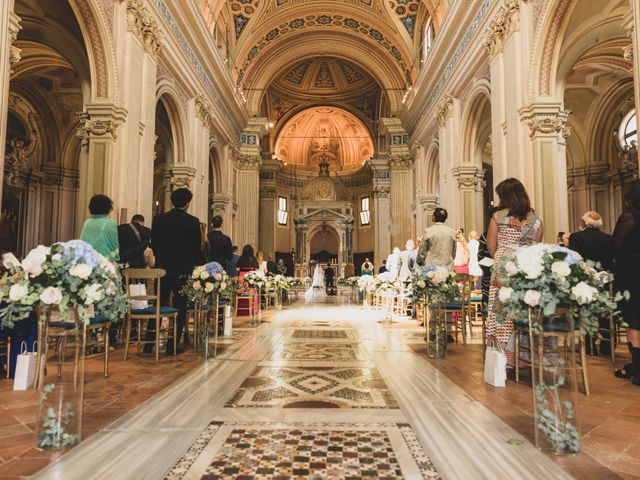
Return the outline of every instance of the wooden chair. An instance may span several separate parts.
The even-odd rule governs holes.
[[[151,344],[155,345],[155,363],[159,361],[160,336],[163,318],[169,318],[169,326],[166,330],[167,336],[169,342],[169,333],[172,329],[173,337],[173,354],[176,355],[177,339],[177,318],[178,310],[172,307],[162,306],[160,301],[161,279],[167,274],[164,269],[125,269],[123,272],[127,294],[130,300],[126,319],[126,331],[124,361],[127,360],[131,338],[132,323],[136,321],[137,338],[136,343],[139,352],[142,345]],[[155,321],[155,340],[141,340],[142,323],[147,323],[151,321]],[[152,292],[145,295],[130,295],[130,285],[144,283],[148,289],[150,283]],[[136,309],[132,308],[131,301],[148,301],[149,307]]]
[[[580,333],[580,327],[576,326],[572,332],[568,330],[568,323],[559,325],[547,326],[543,326],[543,331],[537,334],[538,340],[537,350],[538,358],[544,358],[545,350],[545,339],[550,339],[555,338],[558,342],[558,352],[560,352],[560,343],[562,344],[566,365],[571,369],[575,369],[577,379],[577,370],[581,371],[585,393],[588,397],[590,393],[587,366],[586,344],[584,336]],[[531,353],[533,346],[524,347],[520,341],[520,334],[524,334],[530,337],[528,322],[524,321],[514,321],[515,347],[514,355],[516,383],[519,383],[519,373],[520,359],[531,362]],[[530,352],[530,360],[521,357],[522,350]],[[580,361],[577,361],[575,357],[576,351],[576,343],[579,350]],[[537,366],[532,365],[532,374],[535,374],[535,367]],[[542,364],[538,366],[542,369]]]
[[[11,354],[11,337],[7,337],[6,340],[0,340],[0,357],[4,357],[5,359],[6,374],[6,378],[10,378]]]
[[[451,318],[451,331],[452,335],[455,335],[455,341],[458,342],[460,332],[462,335],[463,343],[466,347],[466,330],[468,306],[469,304],[468,298],[469,276],[461,273],[458,277],[460,289],[461,301],[450,303],[440,305],[440,309],[444,314],[446,319]],[[458,321],[455,320],[454,316],[458,316]]]
[[[612,363],[615,364],[615,347],[619,342],[619,338],[617,338],[617,331],[620,328],[616,329],[615,320],[613,312],[609,316],[609,328],[598,328],[598,332],[600,335],[600,343],[604,342],[608,342],[610,345],[610,354]],[[613,281],[609,282],[609,294],[612,299],[614,298]],[[609,338],[605,338],[602,334],[606,332],[609,333]]]

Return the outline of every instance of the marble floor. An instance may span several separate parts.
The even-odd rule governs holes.
[[[379,478],[384,479],[555,479],[570,478],[557,464],[534,448],[524,437],[407,346],[407,339],[380,325],[381,314],[354,307],[321,304],[284,310],[225,350],[218,358],[209,360],[125,416],[100,431],[35,476],[41,479],[337,479]]]

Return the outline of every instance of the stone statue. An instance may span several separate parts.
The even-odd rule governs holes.
[[[5,166],[10,168],[13,170],[24,171],[28,169],[27,159],[32,155],[35,149],[37,143],[34,139],[28,146],[25,146],[25,139],[20,137],[15,137],[9,141],[7,150],[5,154]]]

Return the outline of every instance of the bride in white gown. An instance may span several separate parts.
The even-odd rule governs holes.
[[[326,296],[326,289],[324,275],[324,271],[320,265],[316,264],[313,275],[312,280],[312,284],[310,288],[306,291],[305,296],[305,300],[307,304],[313,303],[314,299]]]

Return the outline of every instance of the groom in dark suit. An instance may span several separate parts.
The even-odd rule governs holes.
[[[163,305],[167,305],[171,294],[173,294],[173,306],[178,309],[177,324],[177,342],[179,342],[183,332],[186,319],[187,301],[180,291],[188,277],[196,266],[202,263],[201,236],[200,224],[198,218],[187,213],[193,195],[188,188],[180,188],[172,192],[171,199],[174,209],[158,215],[153,219],[151,245],[156,258],[156,267],[166,270],[167,274],[161,281],[161,299]],[[172,348],[173,342],[167,342],[167,354],[173,354]],[[189,341],[185,333],[185,344]],[[182,353],[180,349],[175,353]]]
[[[334,283],[334,279],[335,273],[333,269],[330,265],[327,265],[327,266],[324,272],[325,278],[326,289],[332,288],[335,286]]]

